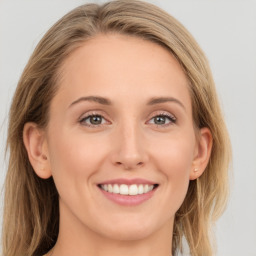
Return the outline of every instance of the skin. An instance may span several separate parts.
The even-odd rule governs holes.
[[[24,142],[27,149],[30,161],[37,175],[44,179],[53,176],[59,194],[60,218],[60,230],[58,239],[52,256],[85,255],[109,256],[122,255],[171,255],[171,245],[174,216],[184,200],[190,180],[198,178],[203,172],[209,159],[212,140],[210,131],[206,128],[196,131],[193,125],[191,101],[186,77],[175,58],[165,49],[158,45],[141,39],[122,35],[110,34],[112,35],[99,35],[87,41],[67,58],[61,68],[62,77],[57,94],[51,102],[49,123],[46,129],[40,130],[35,123],[27,123],[24,128]],[[104,196],[97,185],[107,180],[119,178],[141,178],[149,180],[159,185],[152,198],[136,206],[122,206],[111,201]],[[107,105],[91,100],[77,100],[81,98],[93,96],[106,98],[111,103]],[[90,123],[89,115],[99,115],[101,124],[97,125]],[[171,97],[171,100],[160,102],[152,102],[152,99]],[[162,123],[157,123],[155,118],[160,116]]]

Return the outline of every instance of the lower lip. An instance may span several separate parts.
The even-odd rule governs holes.
[[[105,196],[110,200],[120,205],[127,206],[134,206],[139,205],[143,203],[148,200],[154,195],[156,188],[148,192],[148,193],[136,195],[124,195],[112,193],[107,192],[99,188],[103,194]]]

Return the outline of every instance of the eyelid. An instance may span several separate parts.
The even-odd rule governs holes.
[[[86,117],[94,115],[98,115],[104,117],[105,119],[109,119],[110,118],[106,117],[107,115],[104,111],[95,109],[91,110],[84,111],[79,117],[78,120],[80,120],[86,118]]]
[[[90,110],[85,113],[84,113],[79,117],[78,122],[84,126],[91,127],[95,128],[111,124],[110,118],[106,117],[107,115],[101,110]],[[157,126],[162,126],[162,127],[171,125],[175,124],[177,120],[176,116],[172,114],[168,111],[161,110],[159,111],[154,111],[147,119],[146,123],[148,123],[154,118],[158,116],[161,116],[169,118],[170,122],[171,123],[165,124],[160,125],[158,124],[153,124]],[[101,116],[106,122],[103,124],[94,125],[92,124],[85,124],[85,122],[83,122],[85,119],[90,117],[91,116]]]
[[[167,111],[157,111],[153,113],[153,115],[152,113],[148,119],[147,123],[149,123],[149,121],[150,121],[154,118],[158,116],[161,116],[166,117],[170,119],[170,123],[161,125],[155,124],[154,125],[158,126],[162,126],[162,127],[171,125],[175,124],[177,120],[176,116]]]
[[[161,110],[159,111],[155,111],[149,116],[149,120],[150,119],[157,116],[167,116],[174,120],[178,119],[176,117],[176,116],[168,111]]]
[[[111,123],[104,113],[101,112],[103,111],[95,110],[91,110],[93,111],[88,111],[85,113],[84,113],[79,117],[78,122],[82,125],[87,127],[91,127],[96,128],[103,126],[107,124],[111,124]],[[90,117],[91,116],[101,116],[106,122],[103,124],[96,125],[90,124],[85,124],[84,120]]]

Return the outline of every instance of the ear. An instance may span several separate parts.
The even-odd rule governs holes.
[[[201,128],[199,132],[197,145],[196,146],[195,151],[194,158],[191,171],[190,174],[190,180],[192,180],[196,179],[201,176],[206,168],[210,158],[212,147],[212,136],[211,131],[207,128]]]
[[[24,125],[23,134],[23,140],[25,147],[26,148],[29,160],[34,170],[39,177],[45,179],[49,178],[51,175],[50,165],[48,151],[47,144],[45,136],[45,132],[41,129],[34,123],[30,122],[29,122]]]

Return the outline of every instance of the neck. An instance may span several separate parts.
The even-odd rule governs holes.
[[[66,213],[64,214],[60,214],[60,226],[58,239],[52,256],[71,256],[69,255],[83,256],[87,255],[94,256],[120,256],[118,255],[126,256],[130,255],[137,256],[153,256],[157,255],[162,256],[168,256],[172,255],[172,249],[171,245],[172,241],[172,233],[173,221],[170,221],[154,233],[137,240],[120,240],[107,237],[94,232],[77,220],[75,216],[72,216],[72,213]]]

